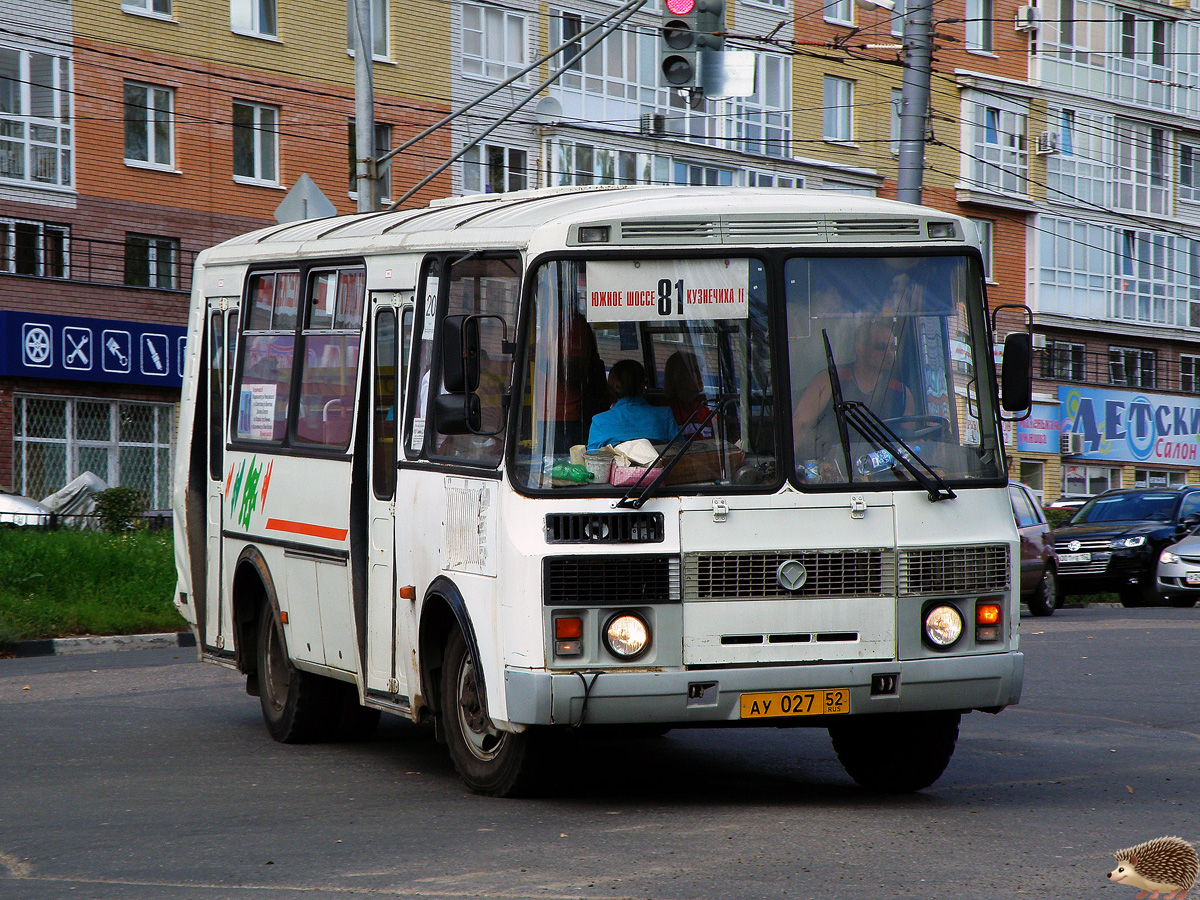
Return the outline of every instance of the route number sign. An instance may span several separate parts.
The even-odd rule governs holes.
[[[676,321],[696,319],[748,319],[749,260],[743,259],[589,261],[587,265],[587,302],[586,317],[589,322]]]

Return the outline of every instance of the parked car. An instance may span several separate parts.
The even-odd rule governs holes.
[[[1157,589],[1159,596],[1175,608],[1192,608],[1200,597],[1200,534],[1198,529],[1180,541],[1163,549],[1159,555],[1157,569]]]
[[[0,527],[44,526],[49,523],[50,511],[32,499],[0,490]]]
[[[1009,491],[1014,517],[1021,540],[1021,598],[1034,616],[1048,616],[1053,614],[1058,605],[1057,564],[1053,543],[1049,538],[1050,527],[1035,497],[1025,485],[1015,482],[1009,482]]]
[[[1111,490],[1091,499],[1063,525],[1051,531],[1058,559],[1059,590],[1062,595],[1103,592],[1116,592],[1126,608],[1150,605],[1158,601],[1157,572],[1159,556],[1164,548],[1177,542],[1200,523],[1200,485],[1180,488]]]

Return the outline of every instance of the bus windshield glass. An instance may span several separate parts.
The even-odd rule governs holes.
[[[629,486],[665,447],[659,467],[675,460],[660,491],[776,487],[789,473],[797,486],[822,490],[850,484],[917,489],[930,483],[896,457],[910,454],[945,482],[1000,479],[1002,470],[994,407],[977,390],[982,354],[989,352],[978,265],[961,256],[795,257],[777,261],[747,257],[561,260],[546,261],[533,272],[532,318],[514,457],[514,482],[533,490]],[[831,372],[835,372],[842,400],[885,425],[902,443],[865,434],[834,409]],[[782,266],[783,297],[771,299],[774,265]],[[793,451],[785,467],[778,456],[790,440]],[[777,341],[772,329],[786,323],[786,341]],[[791,395],[775,381],[787,372]],[[785,345],[786,361],[771,359]]]
[[[849,258],[792,258],[784,266],[794,455],[798,483],[825,486],[862,482],[890,484],[913,483],[911,472],[896,456],[912,455],[946,481],[1001,478],[1002,474],[995,413],[988,390],[979,391],[977,379],[989,377],[984,354],[988,352],[979,269],[964,256],[865,256]],[[868,437],[850,421],[865,415],[879,422],[904,443]],[[838,394],[844,404],[841,416],[833,401]]]
[[[771,334],[766,297],[766,268],[761,261],[742,257],[713,259],[559,260],[542,264],[534,273],[533,311],[514,471],[515,481],[533,489],[629,484],[640,475],[649,449],[660,450],[674,437],[672,453],[693,438],[666,478],[669,486],[756,484],[776,481],[776,432],[771,383]],[[579,472],[580,458],[586,453],[590,479]],[[632,457],[609,453],[607,447],[630,452]]]

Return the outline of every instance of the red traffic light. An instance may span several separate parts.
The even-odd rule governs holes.
[[[679,16],[689,15],[693,10],[697,0],[666,0],[666,8],[672,15]]]

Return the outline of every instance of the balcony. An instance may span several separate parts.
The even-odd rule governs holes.
[[[0,275],[27,276],[80,283],[112,285],[182,293],[190,292],[192,271],[198,251],[180,249],[177,243],[166,239],[133,239],[128,242],[74,237],[62,226],[42,226],[38,223],[12,223],[15,233],[13,244],[0,244]]]

